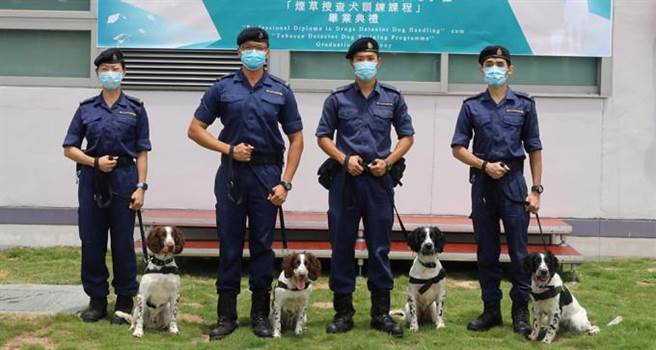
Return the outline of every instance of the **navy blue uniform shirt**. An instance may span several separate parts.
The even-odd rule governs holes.
[[[461,145],[468,148],[473,135],[473,154],[483,160],[492,161],[525,159],[525,153],[543,149],[540,139],[537,115],[534,100],[527,95],[508,89],[506,96],[497,106],[487,90],[464,101],[459,114],[451,146]]]
[[[302,130],[302,123],[294,95],[286,83],[282,80],[266,72],[255,86],[251,86],[240,70],[216,81],[204,94],[194,116],[199,120],[210,125],[218,118],[224,126],[219,135],[218,139],[228,144],[235,145],[243,142],[252,145],[257,153],[282,153],[286,146],[278,128],[279,123],[285,133],[289,134]]]
[[[81,148],[83,139],[87,141],[85,153],[90,156],[97,157],[108,155],[136,158],[139,151],[151,151],[151,143],[149,137],[149,125],[146,111],[141,100],[121,93],[119,98],[110,109],[105,102],[101,94],[81,102],[69,126],[63,145],[64,147],[71,146]]]
[[[370,162],[377,158],[384,159],[390,154],[391,143],[390,134],[392,124],[399,138],[414,135],[414,130],[410,116],[407,111],[407,106],[399,90],[388,85],[376,82],[375,88],[366,100],[355,82],[334,90],[325,101],[321,118],[315,134],[318,137],[326,136],[332,138],[337,129],[336,147],[346,155],[352,154],[361,156],[366,163]]]

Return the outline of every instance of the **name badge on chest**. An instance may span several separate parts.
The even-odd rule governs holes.
[[[129,111],[119,111],[118,113],[122,115],[126,115],[136,117],[136,113]]]
[[[278,95],[279,96],[283,96],[283,93],[278,91],[267,89],[264,91],[270,94]]]
[[[392,107],[394,106],[393,102],[387,102],[381,101],[377,101],[376,104],[377,106]]]
[[[523,115],[525,112],[524,110],[518,109],[507,108],[506,111],[506,112],[513,113],[519,113]]]

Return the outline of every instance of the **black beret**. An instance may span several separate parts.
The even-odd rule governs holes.
[[[124,64],[124,58],[123,54],[120,49],[116,48],[110,48],[103,51],[96,57],[93,64],[97,67],[104,63],[112,63],[110,64],[119,63]]]
[[[493,46],[488,46],[483,49],[480,53],[478,58],[478,62],[482,65],[485,60],[489,58],[502,58],[506,60],[509,66],[511,63],[511,56],[509,50],[502,46],[498,45],[491,45]]]
[[[250,27],[241,31],[237,38],[237,46],[241,46],[244,42],[249,41],[263,42],[269,45],[269,40],[268,33],[264,29],[257,27]]]
[[[379,45],[376,40],[370,37],[364,37],[359,39],[358,39],[351,44],[346,55],[346,59],[352,59],[355,54],[359,52],[374,52],[379,53]]]

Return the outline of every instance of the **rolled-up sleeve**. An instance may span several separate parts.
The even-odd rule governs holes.
[[[63,147],[73,146],[81,149],[82,142],[85,134],[84,126],[82,122],[80,108],[78,107],[71,122],[69,126],[63,143]]]
[[[337,125],[337,105],[333,94],[325,100],[320,121],[316,130],[315,136],[320,137],[328,137],[332,139]]]
[[[412,124],[412,120],[410,114],[409,116],[407,105],[403,97],[404,96],[399,95],[398,100],[396,104],[392,121],[396,132],[399,139],[408,136],[414,135],[415,131]]]
[[[137,124],[137,133],[136,152],[149,151],[152,149],[151,142],[149,138],[149,122],[146,110],[144,107],[142,107],[138,117]]]
[[[529,153],[538,150],[542,150],[542,144],[540,138],[538,121],[535,103],[534,101],[531,101],[527,119],[524,124],[522,132],[522,138],[524,145],[525,150]]]
[[[199,105],[194,113],[194,117],[208,125],[210,125],[214,122],[218,115],[219,107],[219,90],[216,84],[206,90],[202,97]]]
[[[291,90],[287,90],[284,94],[285,98],[285,102],[281,109],[279,113],[279,121],[282,127],[283,131],[287,134],[291,134],[302,130],[303,128],[302,122],[300,114],[298,110],[298,106],[294,95]]]
[[[459,146],[463,146],[468,149],[472,136],[472,125],[470,117],[467,106],[464,102],[459,113],[455,128],[454,134],[451,143],[451,147]]]

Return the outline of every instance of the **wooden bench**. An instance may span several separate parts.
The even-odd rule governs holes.
[[[186,256],[219,256],[219,243],[216,237],[215,211],[208,210],[148,209],[143,212],[144,226],[163,225],[175,225],[184,230],[187,241],[185,249],[182,254]],[[437,226],[447,235],[447,243],[440,259],[447,261],[476,261],[476,246],[473,235],[473,227],[470,219],[465,216],[415,215],[401,215],[405,226],[409,230],[422,226]],[[325,213],[307,212],[285,212],[285,219],[289,250],[308,251],[322,258],[330,258],[331,248],[328,239],[327,217]],[[572,230],[570,225],[558,218],[541,218],[544,238],[550,250],[565,264],[577,264],[583,261],[582,255],[566,243],[566,237]],[[408,260],[415,258],[404,241],[400,226],[395,222],[389,259]],[[529,226],[529,252],[536,252],[544,249],[536,220],[532,219]],[[367,259],[368,255],[361,227],[354,254],[361,261]],[[273,249],[277,256],[282,256],[284,252],[278,231],[274,238]],[[502,226],[502,250],[500,259],[504,262],[509,262]],[[248,242],[244,244],[244,256],[249,257]],[[141,241],[136,242],[137,252],[141,254]]]

